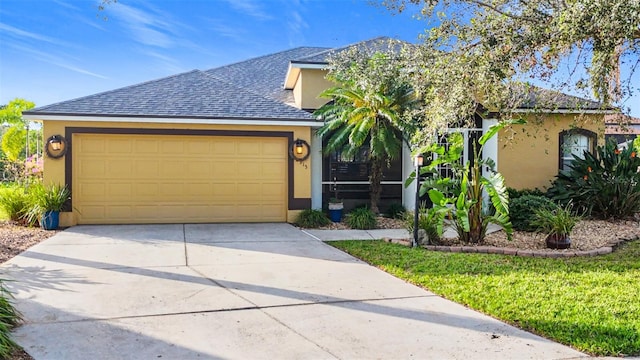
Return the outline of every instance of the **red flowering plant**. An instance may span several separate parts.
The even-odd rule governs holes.
[[[548,193],[553,199],[562,204],[573,202],[575,206],[574,209],[578,212],[600,218],[623,218],[631,216],[640,211],[640,175],[638,171],[640,164],[640,157],[636,157],[637,151],[632,145],[620,150],[615,142],[609,141],[603,146],[597,147],[595,154],[584,152],[582,157],[575,156],[570,169],[560,171]]]

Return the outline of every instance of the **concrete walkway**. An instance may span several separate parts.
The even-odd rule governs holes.
[[[404,282],[331,247],[287,224],[225,224],[185,225],[178,224],[147,226],[80,226],[71,228],[35,246],[2,266],[3,277],[16,280],[9,285],[27,322],[15,332],[16,341],[36,359],[308,359],[436,358],[441,359],[570,359],[587,357],[579,352],[507,325]]]
[[[318,240],[327,241],[350,240],[373,240],[385,238],[400,239],[410,239],[414,236],[405,229],[382,229],[360,230],[330,230],[306,229],[302,231]],[[457,238],[457,234],[453,226],[445,226],[443,237],[448,239]],[[487,228],[487,234],[503,230],[500,226],[490,223]]]

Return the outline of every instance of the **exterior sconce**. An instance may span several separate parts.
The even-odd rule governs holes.
[[[300,139],[296,139],[290,147],[289,152],[289,156],[293,159],[297,161],[302,162],[306,160],[310,155],[310,147],[308,143],[304,140]]]
[[[63,136],[59,135],[53,135],[48,138],[45,144],[45,152],[48,157],[55,159],[63,157],[67,151],[67,141]]]
[[[424,165],[424,157],[422,154],[418,154],[415,158],[414,161],[414,165],[416,168],[421,167]]]

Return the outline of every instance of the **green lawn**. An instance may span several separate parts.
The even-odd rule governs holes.
[[[594,355],[640,355],[640,240],[628,243],[610,255],[595,257],[560,259],[532,258],[498,255],[432,252],[421,249],[414,249],[378,241],[346,241],[329,243],[392,274],[447,298],[522,328]]]

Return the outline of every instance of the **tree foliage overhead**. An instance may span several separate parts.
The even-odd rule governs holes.
[[[6,105],[0,107],[0,125],[4,124],[15,125],[19,124],[26,125],[25,121],[22,117],[22,112],[33,108],[36,106],[33,102],[23,99],[19,98],[15,98]]]
[[[510,84],[506,80],[526,82],[530,81],[545,82],[550,89],[594,97],[605,105],[622,105],[639,87],[631,81],[633,73],[640,65],[640,0],[382,0],[382,4],[393,11],[399,12],[419,9],[417,16],[430,21],[433,26],[424,36],[424,49],[431,61],[426,62],[432,71],[423,73],[423,87],[435,92],[448,82],[455,99],[442,99],[442,93],[434,100],[445,103],[444,113],[463,111],[455,105],[463,105],[467,111],[472,108],[458,93],[466,92],[468,96],[490,106],[511,108],[516,102],[506,96]]]

